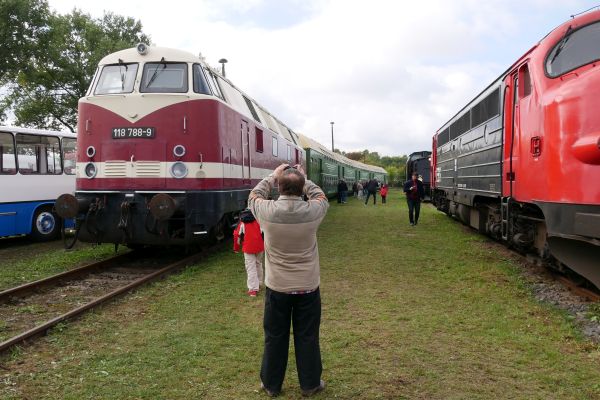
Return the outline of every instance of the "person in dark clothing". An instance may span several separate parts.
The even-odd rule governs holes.
[[[375,206],[376,204],[377,191],[379,184],[379,183],[376,179],[372,178],[366,185],[367,191],[367,196],[365,201],[365,205],[367,205],[369,200],[370,196],[373,196],[374,204]]]
[[[355,198],[358,197],[358,185],[356,181],[355,181],[352,186],[352,188],[353,194]]]
[[[344,180],[340,180],[337,187],[338,195],[338,203],[346,203],[348,188],[347,184]]]
[[[412,179],[405,182],[403,190],[406,194],[409,211],[409,218],[411,226],[417,225],[419,217],[420,211],[420,206],[421,202],[424,198],[425,194],[423,184],[418,178],[418,173],[412,173]]]

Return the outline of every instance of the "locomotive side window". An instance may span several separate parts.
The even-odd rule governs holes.
[[[188,65],[185,63],[171,63],[160,62],[156,63],[145,63],[143,72],[140,92],[147,93],[184,93],[188,91]]]
[[[257,128],[256,129],[256,151],[262,153],[264,148],[263,139],[263,131]]]
[[[132,63],[128,64],[105,65],[102,69],[94,94],[100,95],[109,94],[116,94],[129,93],[133,92],[135,78],[137,73],[138,65],[137,63]]]
[[[471,117],[472,127],[476,127],[492,118],[496,116],[500,113],[499,104],[500,89],[497,89],[494,91],[485,98],[475,105],[471,110]]]
[[[251,100],[249,99],[245,96],[243,96],[243,98],[255,121],[261,123],[261,121]]]
[[[582,27],[582,28],[572,32],[567,31],[567,33],[554,47],[549,53],[546,59],[546,72],[549,77],[557,77],[565,73],[592,62],[600,59],[600,46],[597,45],[600,43],[600,23],[598,22]]]
[[[62,143],[63,167],[65,174],[70,175],[74,175],[76,168],[76,139],[70,138],[63,138]]]
[[[16,174],[16,168],[15,147],[13,135],[10,133],[4,132],[0,132],[0,152],[1,156],[0,161],[0,174]]]
[[[218,83],[213,73],[209,72],[208,75],[208,81],[209,85],[211,88],[213,93],[218,97],[224,100],[225,100]]]
[[[276,157],[278,156],[278,141],[276,137],[272,137],[272,155]]]
[[[291,161],[292,157],[291,146],[289,145],[287,145],[287,160],[290,161]]]
[[[210,95],[211,93],[210,89],[207,82],[204,72],[200,64],[193,64],[193,82],[194,92],[204,94]]]

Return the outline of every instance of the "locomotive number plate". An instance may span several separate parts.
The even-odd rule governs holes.
[[[125,128],[112,128],[112,139],[138,138],[155,138],[155,127],[127,127]]]

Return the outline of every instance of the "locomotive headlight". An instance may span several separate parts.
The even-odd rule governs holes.
[[[186,165],[182,162],[176,162],[171,166],[170,171],[171,175],[175,178],[179,179],[183,178],[187,175],[188,171],[188,169]]]
[[[148,50],[148,49],[147,45],[143,43],[138,43],[136,47],[137,51],[140,55],[144,55],[147,54]]]
[[[96,154],[96,150],[95,150],[94,146],[88,146],[86,150],[86,153],[89,158],[92,158]]]
[[[186,152],[186,148],[182,145],[177,145],[173,148],[173,152],[174,156],[179,157],[180,157],[184,156]]]
[[[85,175],[89,178],[87,179],[91,179],[95,177],[97,173],[97,168],[94,163],[89,162],[89,163],[86,164],[85,169]]]

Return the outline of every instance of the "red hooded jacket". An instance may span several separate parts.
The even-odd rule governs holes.
[[[240,221],[233,234],[234,238],[234,251],[240,251],[240,243],[242,246],[242,251],[245,253],[254,254],[259,253],[264,251],[264,243],[261,229],[259,223],[255,220],[251,222],[246,222]]]

